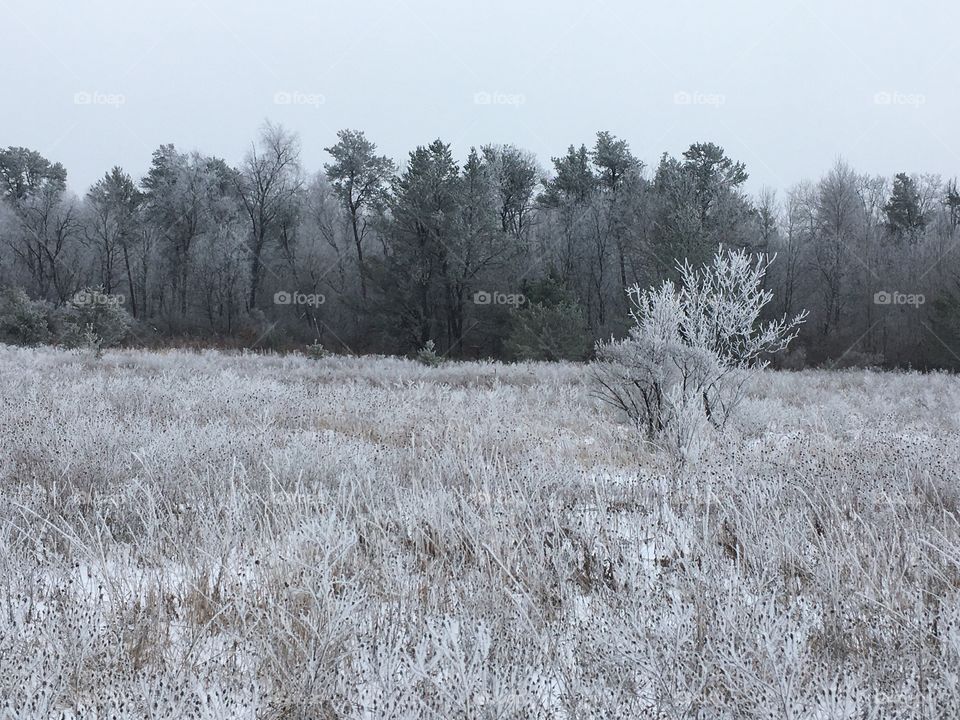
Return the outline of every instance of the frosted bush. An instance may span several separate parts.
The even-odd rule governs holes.
[[[435,350],[435,344],[432,339],[426,341],[423,347],[419,349],[416,355],[417,361],[426,366],[433,367],[440,365],[442,361],[442,357],[437,354]]]
[[[767,366],[770,354],[786,349],[807,313],[759,324],[759,316],[773,295],[761,285],[770,262],[763,258],[753,261],[745,251],[719,251],[709,265],[696,269],[688,263],[679,264],[680,284],[667,280],[659,288],[647,289],[635,285],[627,290],[632,305],[631,316],[634,323],[627,338],[598,344],[593,370],[598,398],[620,410],[641,428],[647,441],[664,443],[670,449],[684,454],[694,445],[703,425],[722,428],[742,400],[745,387],[752,373]]]
[[[21,288],[5,286],[0,288],[0,342],[22,345],[36,345],[48,341],[50,337],[49,318],[51,307],[45,302],[31,300]]]
[[[67,347],[85,349],[99,357],[104,349],[116,345],[126,338],[133,320],[118,301],[119,296],[109,296],[104,294],[102,288],[85,288],[77,293],[74,297],[55,313],[54,317],[59,341]]]
[[[308,357],[318,360],[323,359],[329,356],[330,352],[318,340],[306,346],[305,350]]]

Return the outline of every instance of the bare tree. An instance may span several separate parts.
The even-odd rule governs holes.
[[[820,288],[824,304],[821,320],[821,333],[825,337],[837,331],[841,323],[844,281],[852,262],[850,247],[855,237],[860,200],[857,194],[855,173],[844,162],[838,161],[828,174],[821,180],[817,189],[816,210],[817,230],[814,241],[814,267],[820,279]]]
[[[255,308],[262,276],[264,251],[271,240],[277,240],[290,230],[296,214],[295,208],[303,183],[299,156],[300,150],[298,138],[281,127],[266,123],[258,143],[253,144],[236,178],[237,191],[249,222],[250,279],[249,308]]]

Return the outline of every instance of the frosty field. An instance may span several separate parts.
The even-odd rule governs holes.
[[[664,455],[641,448],[634,432],[595,400],[583,365],[461,363],[427,368],[407,360],[110,351],[99,361],[63,351],[0,348],[0,718],[942,718],[960,716],[960,379],[946,374],[805,371],[760,373],[731,432],[710,439],[697,458],[678,470]]]

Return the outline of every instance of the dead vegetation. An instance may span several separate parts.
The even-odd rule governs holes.
[[[845,372],[760,373],[737,421],[678,473],[674,465],[634,445],[633,434],[593,400],[581,366],[450,364],[435,369],[400,360],[109,351],[94,365],[64,351],[0,348],[0,718],[735,718],[947,718],[960,710],[960,538],[955,470],[960,460],[960,387],[953,376]]]

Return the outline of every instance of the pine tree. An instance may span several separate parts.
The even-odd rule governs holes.
[[[926,224],[920,205],[920,196],[915,183],[913,179],[905,173],[899,173],[895,176],[891,196],[884,208],[887,228],[899,240],[907,239],[910,243],[915,243]]]

